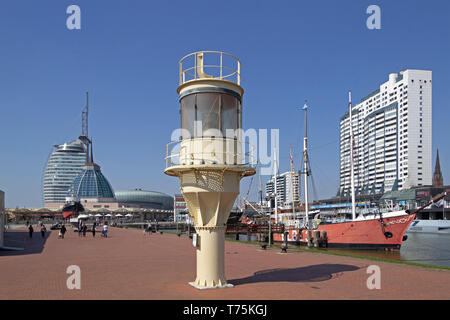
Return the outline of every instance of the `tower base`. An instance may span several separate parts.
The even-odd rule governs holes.
[[[189,282],[189,286],[190,285],[197,289],[202,290],[218,289],[222,289],[233,288],[234,286],[235,285],[229,284],[228,284],[221,286],[200,286],[198,285],[194,282]]]

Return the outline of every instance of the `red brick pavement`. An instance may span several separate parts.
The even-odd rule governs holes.
[[[307,252],[293,252],[281,255],[278,248],[264,251],[255,245],[226,242],[226,274],[229,282],[235,284],[235,288],[216,290],[198,290],[187,284],[195,279],[195,251],[189,238],[169,234],[145,236],[141,231],[111,228],[109,238],[102,238],[98,232],[94,239],[90,232],[82,239],[69,228],[65,239],[58,239],[56,231],[52,231],[45,243],[36,231],[33,240],[28,239],[25,232],[8,234],[12,247],[25,244],[26,250],[22,252],[0,252],[0,299],[228,299],[232,300],[241,299],[450,299],[450,271],[427,269],[419,267]],[[367,267],[373,263],[381,267],[381,290],[367,290],[366,281],[370,275],[366,273]],[[66,269],[69,265],[78,265],[81,269],[81,290],[68,290],[66,284],[67,278]]]

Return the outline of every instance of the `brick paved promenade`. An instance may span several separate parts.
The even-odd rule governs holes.
[[[65,239],[58,239],[56,231],[52,231],[45,243],[37,231],[31,241],[24,230],[8,231],[6,239],[6,246],[25,246],[25,251],[11,252],[0,251],[0,299],[233,299],[441,299],[450,299],[450,271],[429,269],[419,267],[306,252],[293,252],[280,255],[278,247],[263,252],[258,246],[231,242],[226,242],[226,273],[228,281],[236,286],[232,289],[212,290],[197,290],[187,284],[195,279],[195,250],[191,245],[191,240],[185,236],[180,237],[170,234],[144,236],[142,231],[111,228],[108,239],[101,238],[99,232],[94,239],[90,232],[82,239],[69,228]],[[78,265],[81,269],[81,290],[68,290],[66,286],[66,268],[70,265]],[[369,276],[366,272],[368,265],[377,264],[381,269],[381,290],[367,290],[366,281]]]

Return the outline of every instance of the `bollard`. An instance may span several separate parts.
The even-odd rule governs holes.
[[[313,243],[315,248],[318,248],[320,245],[320,231],[318,230],[314,230],[314,236]]]
[[[312,232],[311,230],[307,230],[307,245],[308,247],[312,247]]]
[[[321,238],[322,246],[326,248],[327,247],[328,247],[327,231],[323,230],[321,232]]]
[[[282,253],[287,253],[288,243],[288,234],[290,234],[286,231],[285,233],[284,231],[284,237],[283,241],[284,240],[282,245],[281,246]]]

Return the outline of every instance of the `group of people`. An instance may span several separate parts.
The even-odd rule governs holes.
[[[81,238],[81,236],[85,237],[86,235],[87,229],[87,225],[83,222],[81,220],[78,226],[78,234]],[[45,224],[39,221],[37,225],[38,228],[40,228],[41,235],[44,240],[46,235],[47,230]],[[62,224],[61,228],[60,228],[58,237],[64,240],[64,236],[67,230],[64,224]],[[107,222],[105,222],[102,229],[102,236],[107,238],[108,234],[108,226]],[[27,221],[28,230],[30,240],[33,236],[34,230],[32,224]],[[98,223],[94,222],[91,231],[94,237],[95,237],[97,224]]]
[[[45,238],[47,229],[44,223],[39,221],[37,227],[40,228],[41,235],[44,240]],[[31,240],[32,237],[34,232],[34,228],[33,228],[32,224],[27,221],[29,236]]]

